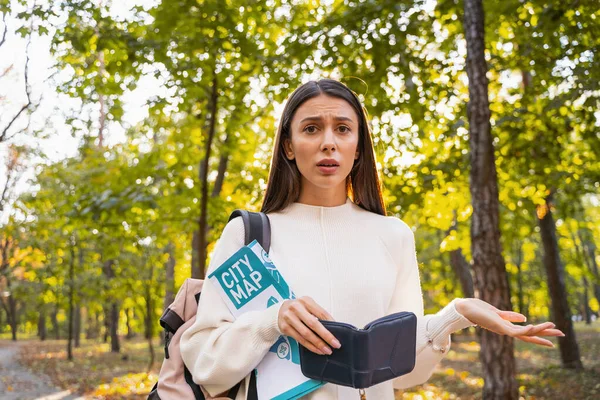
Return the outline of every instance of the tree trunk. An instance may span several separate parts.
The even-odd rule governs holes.
[[[201,279],[200,268],[200,260],[199,262],[200,255],[198,251],[200,244],[200,233],[196,228],[192,235],[192,254],[191,258],[192,266],[192,278]]]
[[[79,349],[80,345],[81,331],[82,320],[81,311],[82,313],[81,306],[78,302],[75,307],[74,312],[74,347]]]
[[[9,309],[9,318],[11,330],[12,338],[13,341],[17,341],[17,327],[18,323],[17,310],[17,302],[13,294],[11,293],[12,294],[8,297]]]
[[[47,337],[46,318],[46,313],[45,308],[41,305],[40,309],[38,321],[38,336],[40,340],[41,341],[45,341]]]
[[[200,214],[197,231],[194,232],[193,245],[195,245],[193,250],[196,254],[195,261],[198,263],[192,267],[192,278],[203,279],[205,275],[205,271],[207,254],[207,236],[206,234],[208,226],[208,171],[213,139],[215,134],[218,106],[217,102],[218,98],[218,83],[216,70],[213,70],[213,75],[211,99],[210,103],[211,105],[208,135],[206,139],[205,149],[205,153],[199,169],[199,180],[201,187]]]
[[[111,352],[118,353],[120,352],[120,345],[118,333],[119,315],[120,311],[118,302],[116,301],[111,302],[105,315],[105,326],[107,327],[107,331],[105,334],[105,342],[107,341],[107,337],[110,336],[111,342]],[[113,271],[114,260],[111,259],[104,262],[103,271],[107,279],[108,284],[115,276],[114,269]]]
[[[522,269],[523,255],[522,246],[520,241],[517,241],[516,246],[516,251],[515,264],[517,268],[517,278],[518,312],[524,315],[529,319],[528,313],[525,309],[524,299],[523,280],[523,273]]]
[[[592,311],[589,305],[589,295],[588,291],[589,287],[588,281],[584,272],[581,282],[582,292],[580,295],[580,311],[587,325],[591,324],[591,319]],[[581,239],[581,233],[578,228],[578,236],[581,242],[581,247],[574,232],[571,232],[571,238],[574,244],[577,261],[579,263],[583,266],[587,266],[588,270],[592,271],[587,260],[585,245]]]
[[[165,296],[163,302],[163,311],[167,309],[169,305],[173,302],[175,297],[175,293],[174,272],[176,263],[175,254],[175,248],[173,242],[169,242],[165,249],[169,256],[168,260],[165,263],[165,272],[166,276],[165,283]],[[165,338],[163,329],[160,332],[160,342],[163,346]]]
[[[13,341],[17,341],[17,327],[18,323],[17,308],[17,301],[11,288],[11,281],[8,276],[5,276],[6,287],[8,294],[6,304],[3,303],[4,308],[7,315],[7,320],[10,326],[12,339]]]
[[[152,287],[154,268],[153,263],[150,263],[150,271],[149,278],[146,282],[145,289],[146,313],[145,320],[146,330],[146,337],[148,342],[148,346],[150,354],[150,360],[147,369],[148,373],[152,369],[153,363],[154,365],[155,356],[152,339],[154,335],[154,305],[152,293]]]
[[[599,304],[600,304],[600,275],[598,271],[598,267],[596,261],[595,251],[595,247],[593,243],[589,242],[586,246],[588,250],[588,258],[590,261],[590,269],[594,277],[594,281],[593,286],[594,290],[594,294]]]
[[[71,256],[69,266],[69,306],[68,329],[67,358],[69,361],[73,360],[72,348],[74,324],[74,275],[75,255],[75,251],[74,244],[71,243],[70,250]]]
[[[108,343],[108,342],[110,335],[110,319],[111,321],[110,312],[111,304],[106,304],[103,308],[104,315],[103,326],[104,324],[103,343]]]
[[[111,306],[110,319],[110,326],[111,348],[111,352],[116,353],[120,353],[120,343],[118,334],[119,316],[119,307],[117,302],[113,302]]]
[[[80,348],[81,329],[82,325],[81,304],[81,297],[78,297],[77,303],[75,304],[74,313],[74,348]],[[84,251],[81,245],[78,252],[78,261],[79,271],[83,271],[84,265]]]
[[[125,339],[128,340],[132,339],[134,337],[134,333],[131,326],[131,312],[134,311],[130,308],[125,309],[126,325],[127,333]]]
[[[478,297],[500,309],[512,310],[505,266],[500,240],[498,191],[493,142],[491,132],[489,101],[488,97],[487,64],[485,59],[484,20],[482,0],[464,0],[464,27],[467,46],[467,59],[466,66],[469,83],[469,101],[468,105],[470,156],[471,160],[470,183],[473,211],[471,226],[471,235],[474,278]],[[516,371],[512,337],[495,334],[481,328],[478,332],[481,344],[480,357],[484,372],[483,398],[490,400],[518,399],[518,385],[514,375]]]
[[[92,312],[89,308],[86,317],[87,321],[86,326],[86,339],[94,339],[98,338],[100,329],[99,312]]]
[[[582,279],[582,284],[583,290],[582,297],[581,302],[582,300],[582,313],[584,317],[584,319],[587,325],[591,325],[591,319],[592,311],[589,305],[588,288],[589,287],[588,282],[586,277],[584,276]]]
[[[217,175],[211,196],[214,198],[218,197],[221,191],[224,181],[228,163],[229,157],[229,153],[223,153],[220,157]],[[229,134],[224,141],[223,146],[226,146],[229,139]]]
[[[578,230],[578,235],[582,244],[583,250],[583,254],[585,262],[593,278],[592,283],[593,293],[600,305],[600,277],[596,260],[595,255],[595,245],[593,241],[593,237],[590,239],[589,237],[584,240],[582,236],[581,229]],[[589,229],[588,231],[587,228],[585,233],[589,233]]]
[[[95,334],[94,338],[96,338],[99,336],[101,328],[100,319],[101,315],[99,310],[95,314],[95,325],[96,331],[95,329]]]
[[[475,297],[474,294],[473,280],[470,269],[471,269],[469,264],[462,253],[462,251],[460,248],[450,252],[450,263],[453,270],[455,274],[458,278],[463,292],[464,297],[472,298]]]
[[[13,342],[17,340],[16,335],[16,326],[14,326],[11,309],[11,302],[12,294],[10,294],[5,302],[4,300],[0,298],[0,303],[3,307],[0,309],[0,313],[2,309],[4,310],[7,316],[7,322],[11,328],[12,338]],[[0,327],[2,326],[0,323]]]
[[[544,251],[543,260],[546,271],[548,283],[549,295],[553,312],[553,319],[557,328],[563,332],[565,336],[558,339],[562,363],[565,368],[578,369],[583,369],[581,361],[568,303],[564,275],[564,269],[560,258],[555,225],[550,207],[550,198],[546,198],[546,203],[542,206],[538,206],[537,214]]]
[[[52,328],[54,335],[55,339],[58,340],[60,339],[60,328],[59,326],[57,317],[58,313],[58,306],[59,308],[58,302],[57,302],[52,312],[51,311],[51,316]]]
[[[220,195],[224,181],[229,159],[229,153],[224,152],[220,157],[216,180],[211,194],[211,198],[216,198]],[[200,238],[198,231],[195,231],[193,239],[193,245],[200,246],[199,242]],[[206,243],[208,243],[208,238],[210,233],[211,227],[207,221],[205,231]],[[227,135],[223,143],[223,147],[225,148],[229,140],[229,135]],[[193,262],[198,258],[194,258],[194,254],[192,254],[192,265],[197,265],[197,262]],[[206,259],[206,251],[204,256]]]
[[[174,275],[176,262],[174,254],[175,250],[173,242],[169,242],[166,248],[166,250],[169,256],[165,264],[165,271],[166,275],[165,284],[165,295],[163,305],[163,311],[174,301],[175,295],[174,289],[175,291]]]
[[[523,278],[522,263],[516,264],[517,270],[517,286],[518,294],[517,292],[518,298],[518,312],[522,314],[529,319],[528,312],[525,308],[524,296],[523,285]]]

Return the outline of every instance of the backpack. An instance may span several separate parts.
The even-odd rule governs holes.
[[[178,399],[185,400],[189,399],[200,400],[235,399],[241,386],[241,381],[228,391],[224,397],[212,397],[193,381],[191,373],[184,364],[180,351],[180,340],[184,331],[194,323],[203,282],[203,280],[188,278],[180,288],[172,304],[165,310],[160,319],[160,324],[163,328],[165,336],[164,359],[159,375],[159,379],[148,396],[148,400],[165,400]],[[270,250],[270,225],[268,217],[263,213],[249,212],[245,210],[235,210],[230,216],[229,221],[241,215],[244,224],[245,232],[245,245],[249,244],[256,239],[266,251]],[[255,372],[251,372],[247,400],[258,400]]]

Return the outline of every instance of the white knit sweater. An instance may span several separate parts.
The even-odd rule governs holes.
[[[457,312],[454,300],[436,314],[423,316],[423,303],[413,233],[405,223],[396,217],[386,217],[363,210],[348,199],[343,206],[323,207],[294,203],[281,212],[269,214],[272,234],[270,257],[297,296],[310,296],[336,319],[360,327],[373,320],[394,312],[409,311],[417,315],[417,361],[413,371],[392,381],[382,383],[366,390],[368,399],[390,400],[394,398],[393,388],[408,388],[425,382],[431,375],[435,366],[447,353],[450,346],[450,333],[474,325]],[[195,324],[184,333],[181,340],[182,355],[196,382],[200,384],[212,395],[224,392],[246,377],[245,382],[235,400],[246,399],[248,376],[280,336],[278,321],[279,304],[262,311],[245,313],[235,321],[213,285],[206,281],[201,295]],[[244,245],[244,227],[240,217],[227,224],[215,248],[209,268],[210,273]],[[327,384],[304,398],[314,400],[351,399],[358,398],[356,389]]]

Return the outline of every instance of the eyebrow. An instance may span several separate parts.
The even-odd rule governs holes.
[[[322,121],[323,119],[322,117],[318,116],[309,116],[311,117],[307,117],[301,120],[300,123],[301,124],[306,121]],[[346,121],[353,122],[353,120],[351,118],[342,116],[337,116],[333,118],[339,121]]]

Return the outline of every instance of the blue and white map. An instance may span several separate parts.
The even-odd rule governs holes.
[[[212,273],[208,277],[215,286],[221,289],[220,294],[235,318],[248,311],[260,311],[288,299],[296,299],[295,295],[270,259],[268,254],[256,240],[239,250]],[[260,400],[288,400],[297,399],[321,387],[324,383],[307,378],[301,373],[299,353],[299,345],[295,339],[285,336],[281,336],[256,368],[258,396]]]

